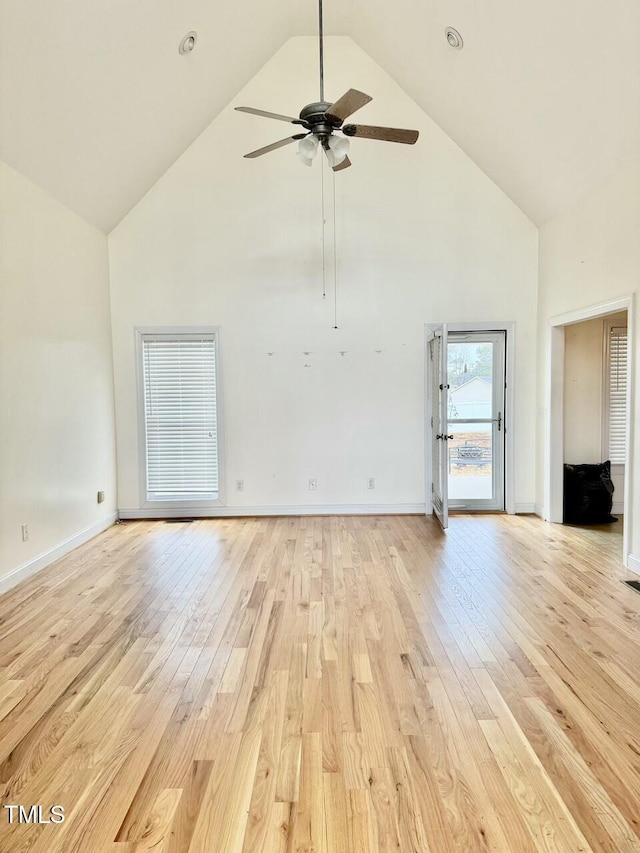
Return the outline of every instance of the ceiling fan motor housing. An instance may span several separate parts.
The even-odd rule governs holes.
[[[327,115],[327,111],[331,108],[332,104],[327,102],[322,101],[306,105],[300,112],[300,122],[318,137],[328,136],[342,124],[342,120]]]

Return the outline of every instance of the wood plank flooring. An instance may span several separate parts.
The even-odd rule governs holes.
[[[192,523],[133,522],[116,526],[0,599],[0,785],[2,804],[64,806],[64,824],[9,824],[7,809],[0,810],[0,851],[41,853],[389,853],[640,851],[640,595],[623,585],[619,531],[609,528],[585,531],[546,524],[532,517],[457,516],[445,536],[433,521],[419,517],[282,518],[202,520]]]

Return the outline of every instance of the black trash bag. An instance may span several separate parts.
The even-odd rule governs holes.
[[[599,464],[564,465],[564,509],[563,520],[565,524],[584,525],[610,523],[619,520],[611,514],[613,502],[614,485],[611,479],[611,462],[607,461]]]

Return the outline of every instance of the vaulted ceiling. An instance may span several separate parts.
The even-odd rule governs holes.
[[[47,0],[0,0],[0,157],[96,226],[108,233],[289,36],[315,33],[318,12],[313,0],[240,0],[232,4],[206,0]],[[640,150],[640,3],[631,0],[538,0],[534,3],[485,0],[481,3],[437,0],[324,0],[328,33],[349,35],[393,76],[406,91],[536,223],[543,223],[581,197]],[[188,56],[178,55],[178,43],[189,29],[198,31],[197,49]],[[444,37],[445,26],[456,27],[464,37],[464,50],[451,50]],[[263,107],[287,112],[296,107],[282,91]]]

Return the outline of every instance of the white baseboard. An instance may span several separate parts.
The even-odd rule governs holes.
[[[80,531],[52,548],[13,570],[7,575],[0,579],[0,595],[16,585],[59,559],[113,525],[118,518],[118,513],[113,513],[100,521]]]
[[[167,508],[119,509],[120,519],[207,518],[230,517],[277,516],[340,515],[382,515],[425,514],[425,506],[422,502],[414,504],[365,504],[331,505],[252,506],[238,507],[218,507],[203,509],[195,507]]]
[[[544,513],[543,506],[540,504],[535,503],[534,507],[533,512],[538,516],[541,518],[544,518]]]
[[[624,501],[613,501],[612,514],[614,515],[624,515]]]
[[[626,562],[626,566],[631,570],[639,574],[640,574],[640,558],[635,556],[632,554],[628,554]]]
[[[515,514],[531,514],[536,513],[536,505],[533,503],[516,503],[515,508]]]

